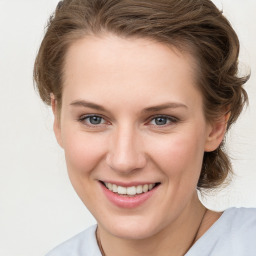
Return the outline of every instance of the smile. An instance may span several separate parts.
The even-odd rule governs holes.
[[[108,182],[99,181],[99,184],[100,182],[103,193],[106,197],[110,203],[120,208],[124,208],[129,209],[138,207],[143,205],[152,198],[154,198],[158,193],[159,188],[161,184],[160,182],[156,183],[144,183],[142,184],[135,182],[132,184],[119,184],[121,183],[116,184],[115,182]]]
[[[104,182],[103,181],[104,186],[109,190],[119,195],[126,196],[134,196],[145,193],[151,190],[158,185],[160,184],[158,183],[154,183],[141,185],[125,187],[123,186],[118,186],[120,185]]]

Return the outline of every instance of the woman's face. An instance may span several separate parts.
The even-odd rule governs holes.
[[[197,204],[196,187],[200,173],[204,151],[214,149],[214,128],[205,121],[202,106],[202,97],[195,84],[195,68],[191,57],[165,45],[144,39],[124,39],[111,35],[99,37],[87,37],[72,44],[67,54],[64,70],[63,98],[60,123],[55,119],[55,131],[58,141],[64,150],[70,179],[77,193],[98,222],[99,226],[109,233],[122,238],[145,238],[151,236],[173,224],[182,213],[188,212]]]

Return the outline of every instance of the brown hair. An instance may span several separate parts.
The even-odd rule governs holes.
[[[58,107],[61,108],[63,69],[67,49],[74,41],[84,37],[89,34],[98,35],[105,32],[109,32],[124,37],[140,37],[147,38],[176,47],[181,50],[190,52],[197,62],[198,66],[198,85],[203,95],[205,116],[208,121],[215,120],[226,112],[231,113],[227,125],[228,130],[237,119],[248,99],[247,95],[242,86],[248,80],[249,76],[243,77],[238,77],[238,66],[239,42],[236,34],[228,21],[210,0],[64,0],[59,3],[54,14],[50,18],[45,36],[42,42],[34,67],[34,77],[40,96],[45,103],[50,105],[50,94],[53,93],[58,103]],[[198,188],[213,188],[221,184],[231,171],[231,164],[227,155],[224,151],[224,141],[214,152],[205,152],[201,173],[198,183]]]

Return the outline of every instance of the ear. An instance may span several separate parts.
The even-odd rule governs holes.
[[[227,123],[229,119],[230,115],[230,112],[228,112],[228,113],[224,115],[219,119],[210,124],[209,125],[209,130],[208,135],[206,139],[205,148],[205,152],[211,152],[217,149],[221,143],[225,135],[227,127]]]
[[[54,117],[53,129],[55,134],[56,139],[58,143],[61,147],[63,147],[62,144],[61,130],[60,117],[60,113],[57,111],[59,111],[57,107],[57,101],[54,95],[51,92],[51,104],[52,110]]]

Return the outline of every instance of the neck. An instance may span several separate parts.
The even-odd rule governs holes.
[[[131,255],[138,256],[145,255],[149,256],[153,255],[164,256],[175,256],[184,255],[202,234],[201,229],[201,225],[205,215],[206,209],[200,202],[197,195],[190,206],[186,207],[177,218],[177,219],[156,234],[146,238],[137,240],[120,238],[110,234],[98,225],[97,235],[105,255],[108,256],[117,256],[121,255],[126,256]]]

